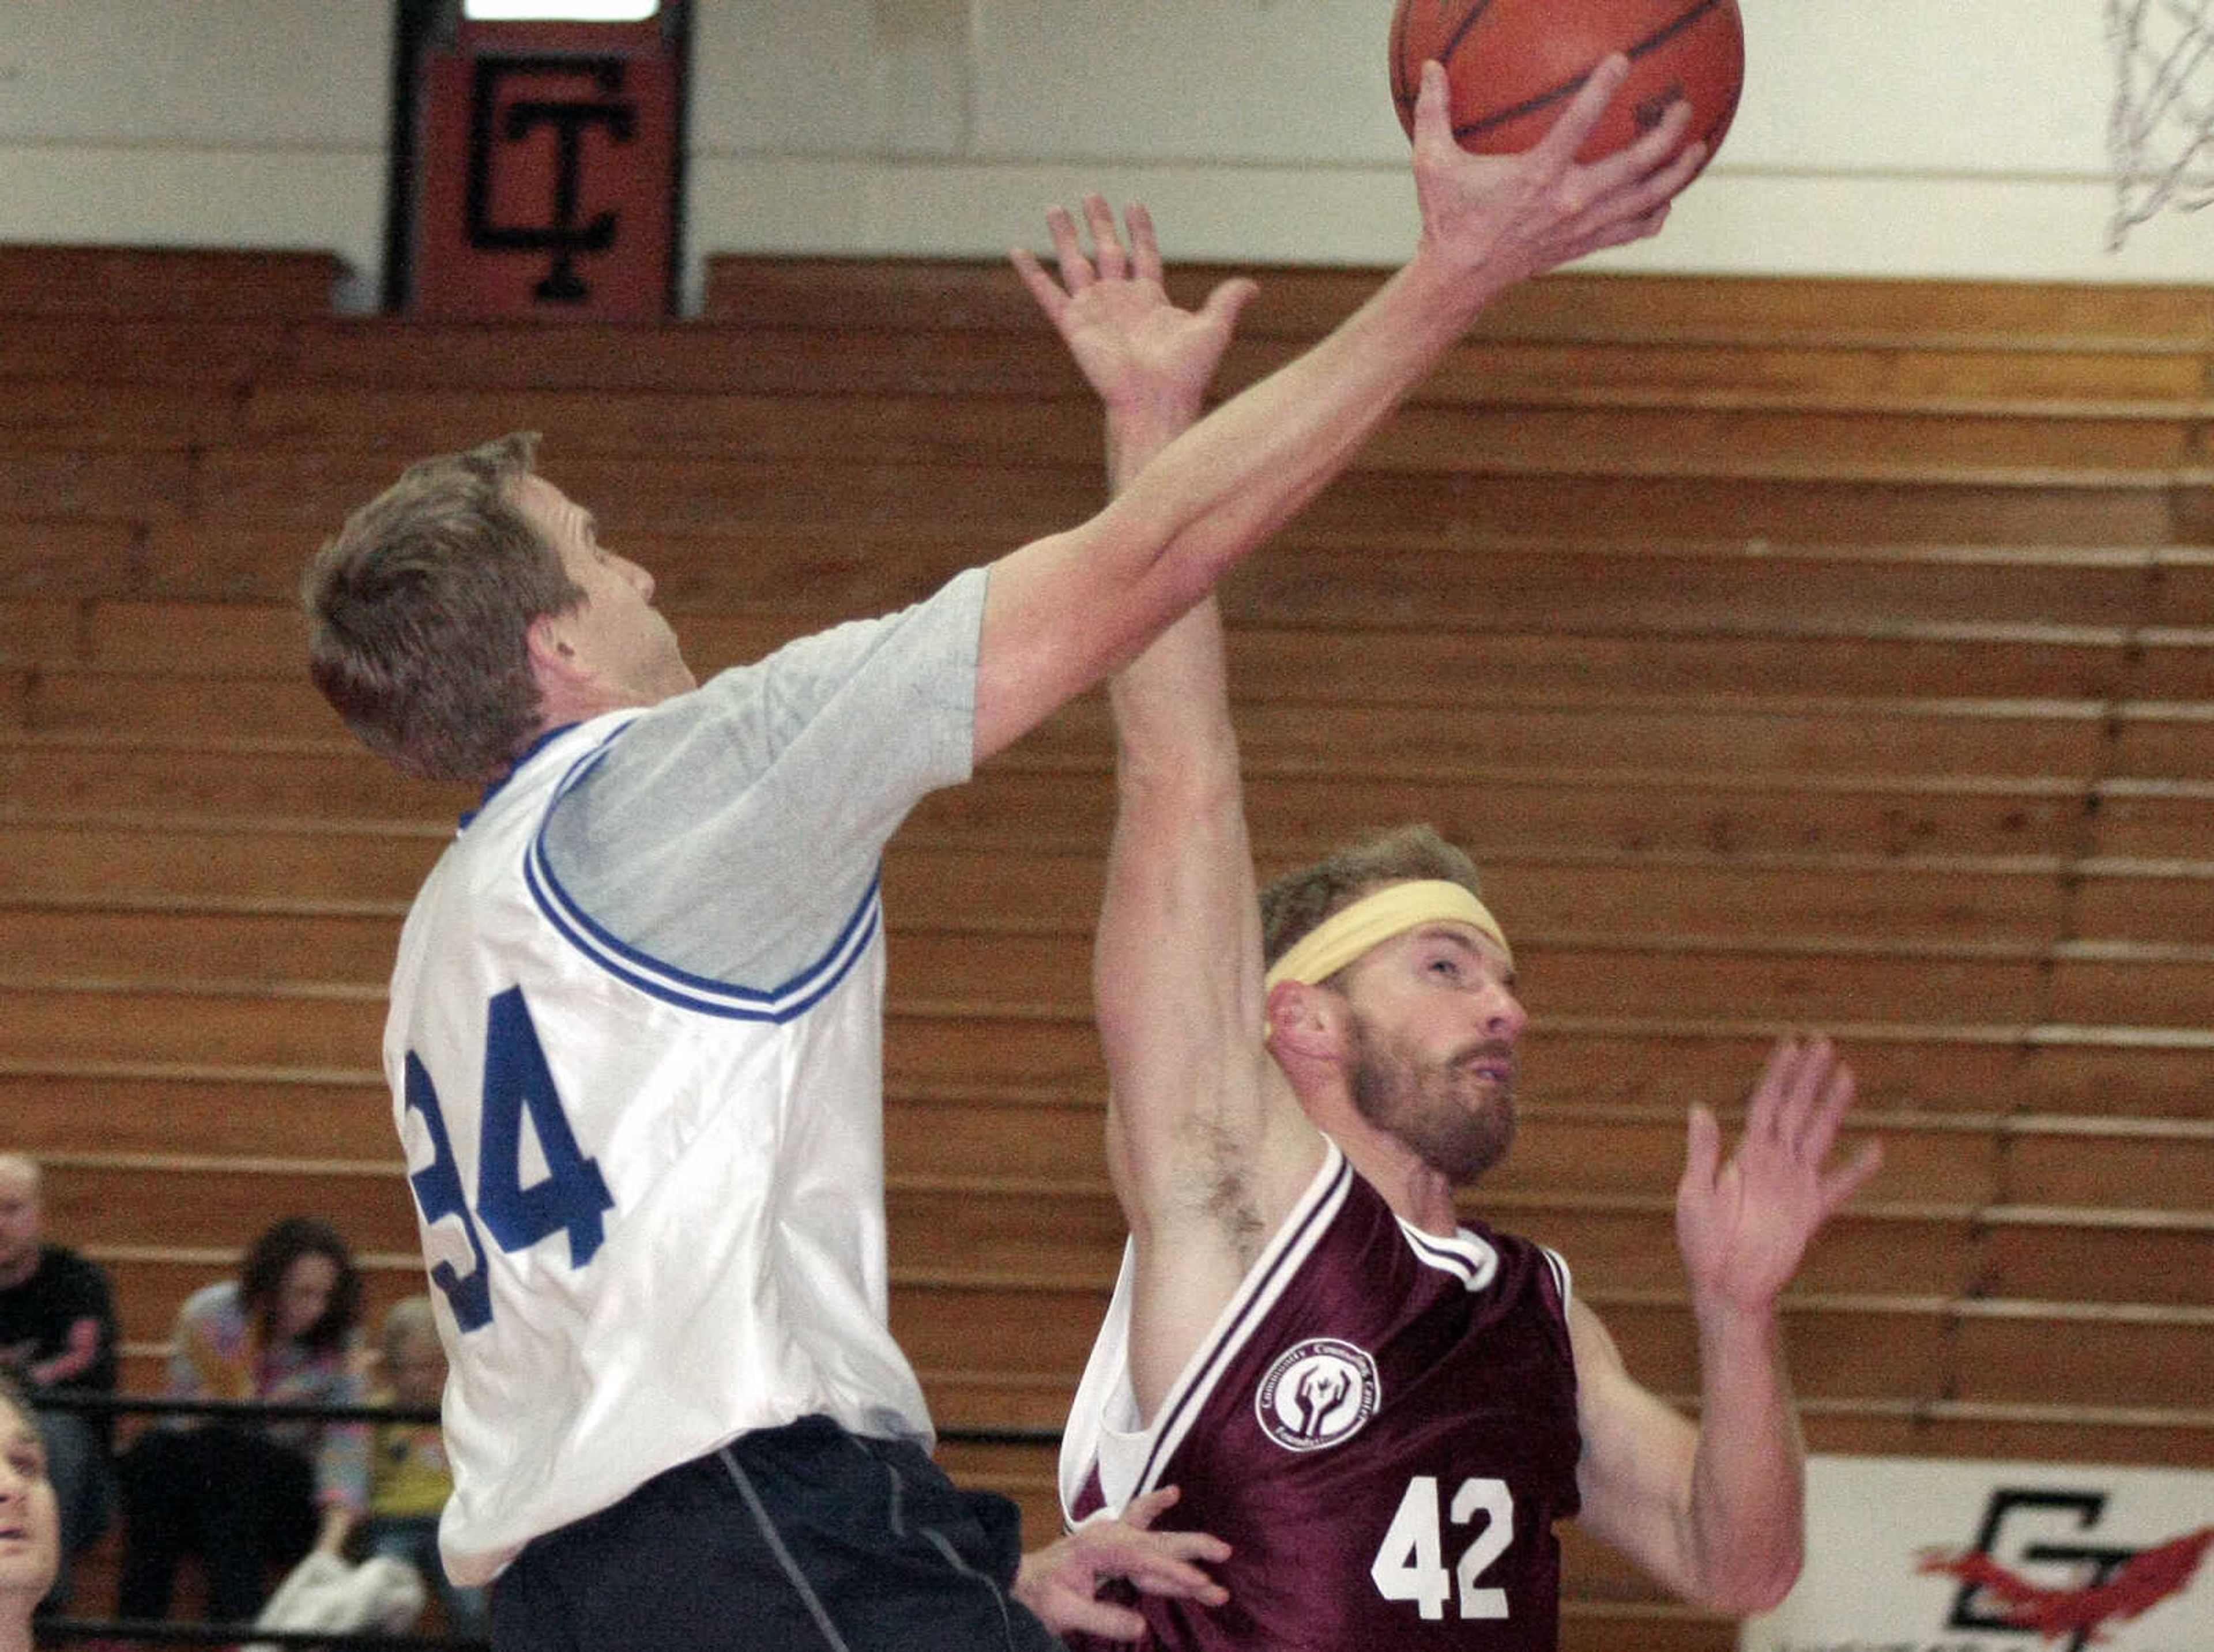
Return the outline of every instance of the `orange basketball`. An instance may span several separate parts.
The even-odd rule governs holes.
[[[1630,59],[1631,75],[1580,155],[1587,162],[1621,148],[1660,120],[1674,100],[1687,99],[1694,110],[1688,137],[1705,141],[1709,159],[1725,136],[1737,107],[1744,68],[1742,23],[1736,0],[1398,0],[1389,40],[1392,91],[1401,124],[1411,133],[1422,64],[1435,58],[1446,66],[1454,136],[1465,149],[1490,153],[1519,151],[1532,146],[1564,109],[1598,62],[1618,51]]]

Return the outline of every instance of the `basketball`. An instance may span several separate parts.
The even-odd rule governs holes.
[[[1631,62],[1631,74],[1578,156],[1587,162],[1624,147],[1662,119],[1673,101],[1687,98],[1694,112],[1686,138],[1704,140],[1709,160],[1731,125],[1741,88],[1744,63],[1742,24],[1736,0],[1398,0],[1390,36],[1391,86],[1399,120],[1411,136],[1422,63],[1434,58],[1446,64],[1454,136],[1464,149],[1486,153],[1515,152],[1532,147],[1560,115],[1598,63],[1611,52],[1622,52]]]

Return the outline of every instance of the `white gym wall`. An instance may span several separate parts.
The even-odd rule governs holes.
[[[696,0],[685,243],[695,291],[700,259],[722,250],[990,255],[1036,230],[1043,205],[1093,188],[1153,203],[1175,256],[1260,262],[1396,263],[1409,248],[1412,216],[1402,138],[1385,91],[1384,0]],[[1618,267],[1730,273],[1832,274],[2108,282],[2214,282],[2214,214],[2162,213],[2110,253],[2107,119],[2114,82],[2100,0],[1743,0],[1751,67],[1736,129],[1660,241],[1609,258]],[[388,5],[354,0],[0,0],[0,240],[331,248],[360,272],[357,297],[375,292],[382,254],[393,25]]]

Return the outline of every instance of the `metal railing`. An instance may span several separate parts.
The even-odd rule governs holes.
[[[486,1642],[452,1636],[266,1631],[239,1624],[70,1616],[40,1617],[34,1625],[37,1644],[56,1646],[101,1641],[177,1645],[321,1647],[378,1652],[479,1652]],[[38,1409],[110,1416],[197,1416],[253,1423],[299,1420],[374,1423],[439,1422],[436,1408],[180,1399],[58,1389],[33,1397]],[[1051,1446],[1059,1443],[1060,1430],[1012,1428],[945,1428],[939,1430],[941,1441],[957,1444]]]

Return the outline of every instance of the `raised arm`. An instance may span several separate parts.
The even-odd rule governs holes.
[[[1619,57],[1601,64],[1551,131],[1530,152],[1509,158],[1469,155],[1452,141],[1442,70],[1428,66],[1416,112],[1413,166],[1422,230],[1415,258],[1324,341],[1178,436],[1089,523],[1026,546],[994,564],[983,627],[976,747],[980,759],[999,751],[1071,697],[1118,668],[1212,587],[1222,572],[1309,501],[1493,297],[1526,277],[1587,253],[1654,233],[1701,156],[1697,144],[1679,149],[1687,114],[1680,103],[1636,144],[1587,167],[1574,155],[1629,71]]]
[[[1222,626],[1211,595],[1172,624],[1108,685],[1116,734],[1118,803],[1095,952],[1094,997],[1110,1082],[1108,1147],[1110,1170],[1135,1240],[1137,1298],[1131,1354],[1139,1403],[1150,1411],[1244,1271],[1241,1246],[1265,1217],[1254,1193],[1254,1163],[1271,1137],[1263,1120],[1261,966],[1257,904],[1226,682]],[[1198,417],[1203,394],[1252,283],[1225,283],[1197,313],[1177,309],[1163,291],[1154,229],[1142,206],[1128,208],[1127,249],[1104,199],[1086,203],[1092,250],[1087,257],[1067,213],[1050,215],[1060,283],[1025,256],[1016,262],[1105,406],[1110,481],[1122,489]],[[1318,1151],[1311,1127],[1288,1106],[1291,1130]]]
[[[1853,1091],[1852,1076],[1826,1039],[1779,1043],[1749,1103],[1745,1136],[1734,1157],[1722,1161],[1719,1124],[1706,1108],[1694,1110],[1676,1217],[1699,1338],[1702,1405],[1697,1428],[1630,1380],[1611,1339],[1587,1308],[1571,1314],[1586,1453],[1580,1471],[1584,1524],[1687,1599],[1737,1615],[1769,1608],[1789,1591],[1802,1561],[1804,1455],[1784,1361],[1777,1304],[1815,1233],[1877,1170],[1881,1154],[1872,1143],[1836,1168],[1828,1162]]]

